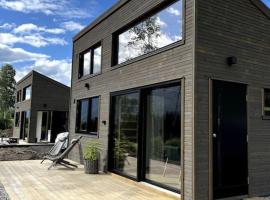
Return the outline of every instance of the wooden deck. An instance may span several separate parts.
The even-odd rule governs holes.
[[[90,175],[84,174],[83,167],[81,166],[75,170],[70,170],[59,166],[49,171],[47,169],[50,163],[51,162],[46,162],[41,166],[40,161],[36,160],[36,161],[5,161],[0,162],[0,179],[11,199],[12,200],[87,200],[134,200],[166,200],[181,199],[160,192],[156,190],[135,182],[113,175],[107,175],[103,174],[97,175]]]

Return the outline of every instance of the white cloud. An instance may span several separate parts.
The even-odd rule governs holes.
[[[16,65],[17,67],[16,77],[15,77],[17,81],[27,74],[32,70],[35,70],[60,82],[67,85],[70,85],[71,71],[71,59],[60,59],[62,60],[51,59],[48,55],[30,52],[20,48],[13,48],[6,45],[0,43],[0,65],[7,63],[13,64],[16,63],[21,63]],[[28,65],[22,67],[21,62],[24,66],[26,61]]]
[[[20,48],[12,48],[6,45],[0,43],[0,63],[12,63],[30,61],[36,61],[34,60],[49,58],[49,56],[43,54],[33,53]]]
[[[13,23],[5,23],[1,25],[0,24],[0,29],[4,29],[9,30],[15,27],[17,25]]]
[[[39,72],[45,75],[62,83],[70,86],[71,72],[71,60],[69,59],[58,60],[54,60],[43,58],[45,59],[40,59],[35,61],[32,65],[28,66],[22,67],[18,70],[17,71],[16,77],[15,77],[17,81],[19,80],[28,73],[32,70],[38,71]]]
[[[72,21],[66,21],[68,22],[64,22],[61,24],[61,28],[62,27],[67,30],[70,31],[79,31],[83,29],[85,27],[79,23]]]
[[[172,7],[169,7],[167,10],[167,12],[176,16],[180,16],[181,14],[180,10],[178,10]]]
[[[159,18],[161,17],[157,17],[157,22],[156,20],[157,25],[159,25],[161,27],[167,27],[167,24],[163,21]]]
[[[35,34],[22,36],[18,36],[10,33],[0,33],[0,43],[7,45],[13,45],[17,43],[26,44],[36,47],[42,47],[50,45],[66,45],[67,43],[64,39],[60,38],[48,37],[44,37],[39,34]]]
[[[40,27],[36,25],[31,23],[26,23],[28,24],[23,24],[17,27],[13,30],[14,33],[27,34],[34,32],[39,32],[54,34],[61,34],[65,33],[65,30],[64,29],[56,28],[52,28]]]
[[[61,16],[67,18],[85,18],[89,17],[89,13],[84,10],[79,8],[72,5],[70,0],[22,0],[24,1],[18,0],[0,0],[0,7],[10,10],[26,13],[42,13],[46,15],[54,15]]]

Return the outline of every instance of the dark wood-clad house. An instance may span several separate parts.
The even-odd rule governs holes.
[[[90,140],[98,140],[102,145],[103,149],[100,161],[100,170],[114,173],[139,182],[144,182],[180,194],[182,200],[206,200],[227,198],[234,199],[270,194],[270,30],[270,12],[264,3],[259,0],[130,0],[121,0],[74,37],[70,121],[69,126],[71,139],[83,134],[82,147]],[[71,153],[70,158],[77,161],[82,161],[81,149],[77,148]]]
[[[16,83],[16,96],[15,111],[14,124],[13,137],[19,138],[24,140],[29,143],[42,142],[54,142],[56,137],[59,133],[67,131],[68,125],[69,97],[70,99],[70,88],[54,80],[35,71],[32,71]]]

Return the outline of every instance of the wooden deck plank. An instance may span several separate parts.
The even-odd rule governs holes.
[[[95,175],[90,175],[84,174],[83,166],[79,166],[79,168],[75,170],[66,169],[60,166],[52,169],[53,170],[46,170],[51,162],[46,162],[41,165],[39,160],[33,161],[12,161],[0,162],[0,180],[6,189],[11,199],[12,200],[84,200],[88,199],[95,200],[154,200],[172,200],[177,198],[162,194],[152,189],[146,189],[145,187],[141,187],[136,184],[124,179],[120,179],[115,176],[105,174]]]

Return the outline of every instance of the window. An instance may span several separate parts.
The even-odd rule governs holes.
[[[114,39],[116,47],[115,46],[116,51],[114,57],[114,65],[122,63],[137,57],[151,52],[176,42],[182,40],[182,9],[183,5],[182,0],[179,0],[164,9],[136,24],[136,25],[129,28],[119,34],[116,34]]]
[[[101,44],[98,44],[91,48],[81,54],[80,53],[80,58],[79,71],[78,78],[80,78],[87,75],[93,74],[97,74],[101,72],[101,53],[102,51]]]
[[[83,133],[92,134],[96,135],[98,131],[99,108],[99,97],[94,97],[92,98],[80,100],[77,101],[77,115],[76,132]]]
[[[114,149],[111,151],[114,152],[113,160],[114,170],[124,173],[135,178],[137,177],[137,160],[138,156],[137,152],[138,140],[138,130],[139,108],[139,92],[134,92],[132,93],[124,94],[113,97],[113,115],[112,124],[113,122],[112,130],[114,145]],[[123,161],[123,155],[127,155],[125,159],[130,161],[128,165]]]
[[[109,169],[115,173],[147,182],[176,192],[180,192],[181,162],[181,158],[180,154],[181,150],[181,84],[177,81],[176,83],[164,84],[134,89],[128,91],[118,92],[112,96],[110,127],[111,133],[109,151]]]
[[[21,100],[21,90],[17,91],[17,102],[20,102]]]
[[[19,127],[20,117],[20,112],[16,112],[15,117],[15,127]]]
[[[263,98],[263,102],[264,100],[263,105],[263,115],[266,116],[270,116],[270,89],[264,89]]]
[[[23,100],[22,98],[23,102],[25,100],[31,99],[31,85],[26,87],[23,89]]]

